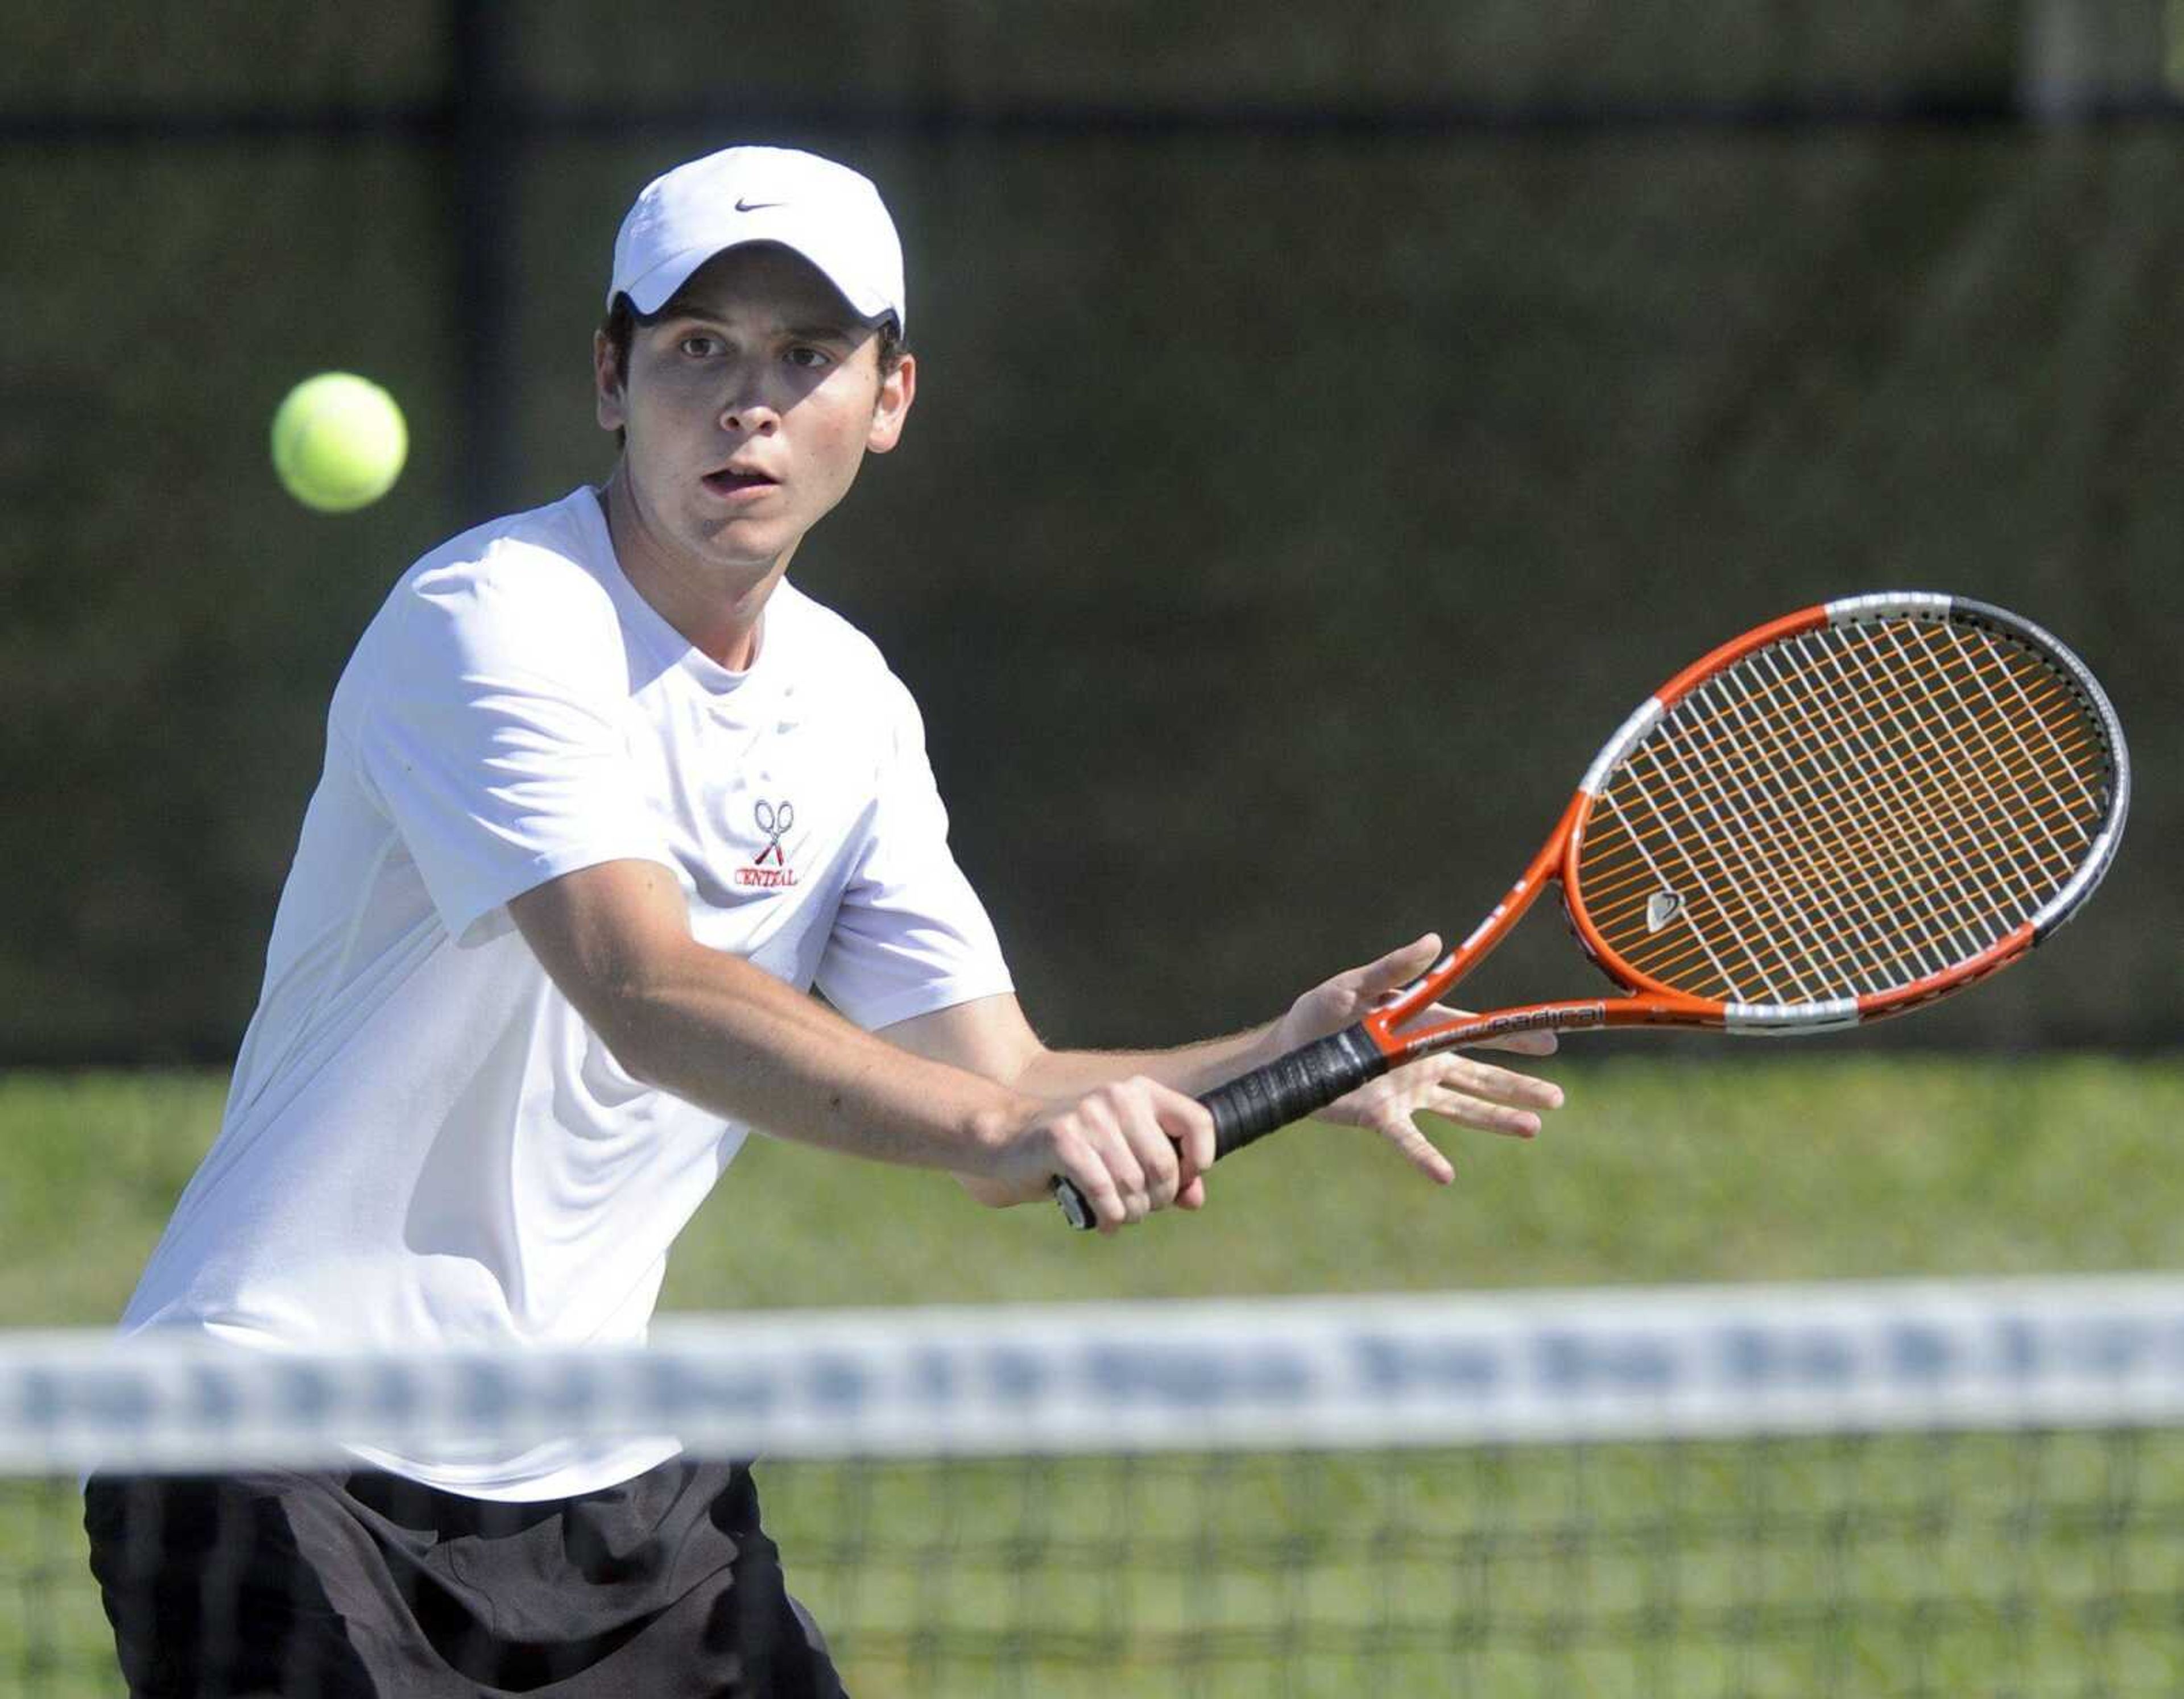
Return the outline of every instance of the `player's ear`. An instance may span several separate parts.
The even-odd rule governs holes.
[[[883,375],[866,446],[872,453],[886,453],[896,445],[916,392],[916,356],[904,352],[893,370]]]
[[[604,331],[597,331],[594,336],[595,416],[601,429],[619,430],[627,424],[623,390],[625,379],[614,344]]]

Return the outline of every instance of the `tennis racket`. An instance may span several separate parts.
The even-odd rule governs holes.
[[[1633,712],[1596,756],[1550,838],[1507,894],[1462,944],[1360,1022],[1230,1081],[1201,1099],[1216,1120],[1216,1157],[1228,1155],[1412,1059],[1516,1032],[1633,1026],[1699,1027],[1759,1034],[1812,1033],[1896,1015],[1947,995],[2008,965],[2055,932],[2089,897],[2114,858],[2127,811],[2130,766],[2120,722],[2090,670],[2046,631],[1999,607],[1938,593],[1889,592],[1837,600],[1776,619],[1722,645],[1678,673]],[[1496,946],[1550,883],[1557,883],[1574,938],[1623,994],[1526,1005],[1454,1019],[1434,1006]],[[1055,1195],[1072,1227],[1095,1224],[1074,1184],[1057,1178]]]

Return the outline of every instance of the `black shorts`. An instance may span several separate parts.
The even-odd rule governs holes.
[[[760,1528],[756,1493],[746,1467],[675,1460],[617,1486],[569,1500],[512,1504],[464,1498],[377,1471],[315,1474],[270,1472],[209,1477],[93,1477],[85,1490],[92,1563],[134,1699],[240,1699],[276,1695],[324,1699],[549,1692],[553,1699],[664,1699],[681,1695],[734,1696],[736,1699],[838,1699],[843,1691],[815,1624],[787,1591],[775,1546]]]

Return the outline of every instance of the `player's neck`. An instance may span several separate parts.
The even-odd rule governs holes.
[[[655,537],[646,525],[620,468],[598,493],[618,563],[634,589],[691,647],[730,671],[746,671],[756,659],[765,607],[795,551],[793,546],[753,577],[732,577],[685,559]]]

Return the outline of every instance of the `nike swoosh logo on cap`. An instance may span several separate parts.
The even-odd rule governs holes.
[[[786,203],[778,202],[751,203],[739,198],[735,203],[735,209],[739,213],[747,213],[778,207]]]

